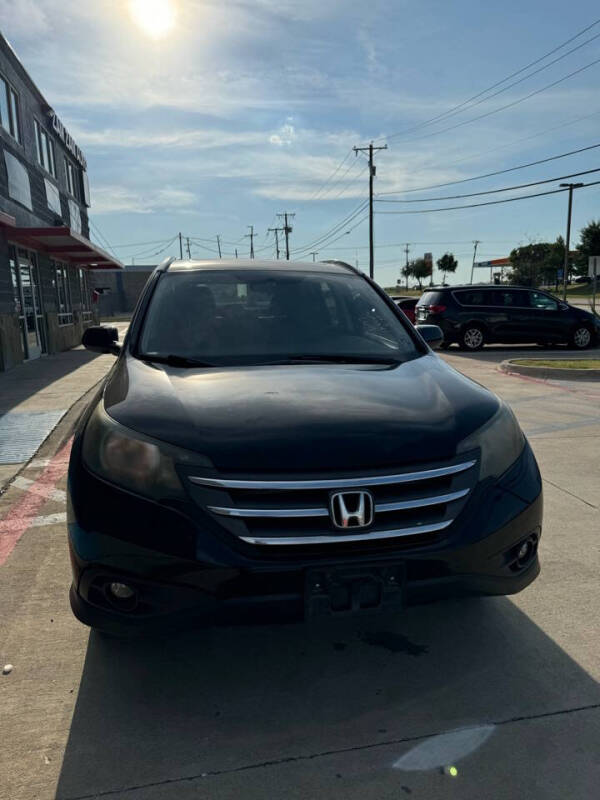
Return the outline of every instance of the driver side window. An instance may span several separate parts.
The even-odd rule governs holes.
[[[529,293],[529,303],[532,308],[554,311],[558,311],[558,301],[557,301],[542,293],[533,291]]]

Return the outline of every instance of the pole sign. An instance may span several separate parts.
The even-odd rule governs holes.
[[[82,152],[64,126],[53,109],[49,109],[47,113],[51,121],[52,127],[55,132],[62,141],[67,149],[74,157],[85,171],[87,168],[87,162]]]

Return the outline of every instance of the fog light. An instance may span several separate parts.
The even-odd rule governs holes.
[[[130,599],[134,596],[135,592],[133,588],[126,584],[118,582],[111,582],[109,585],[109,589],[112,595],[117,598],[122,600],[126,600]]]
[[[532,546],[530,541],[525,541],[520,547],[517,556],[518,561],[525,561],[531,553]]]

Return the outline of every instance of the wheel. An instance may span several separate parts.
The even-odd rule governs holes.
[[[462,332],[459,343],[462,350],[475,351],[482,349],[484,345],[484,332],[480,326],[473,324],[467,326]]]
[[[570,346],[576,349],[585,349],[589,347],[592,341],[592,334],[589,328],[583,325],[581,325],[574,330],[569,341]]]

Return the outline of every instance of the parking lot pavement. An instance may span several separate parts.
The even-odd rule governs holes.
[[[600,778],[600,640],[598,452],[600,441],[599,384],[551,385],[500,373],[496,365],[508,355],[499,349],[466,356],[453,349],[443,356],[455,367],[492,388],[511,403],[530,439],[543,473],[546,507],[540,578],[517,597],[453,601],[408,609],[400,615],[337,621],[310,627],[302,625],[232,627],[137,641],[110,640],[90,633],[71,617],[67,596],[69,572],[64,525],[53,515],[64,514],[65,477],[59,468],[70,419],[65,418],[24,476],[33,483],[10,487],[0,507],[0,524],[42,479],[43,497],[35,518],[0,571],[0,661],[14,665],[10,675],[0,676],[2,731],[0,754],[0,797],[21,800],[112,798],[119,800],[186,800],[193,798],[400,798],[550,798],[575,800],[596,796]],[[48,478],[46,461],[58,451],[56,474]]]

